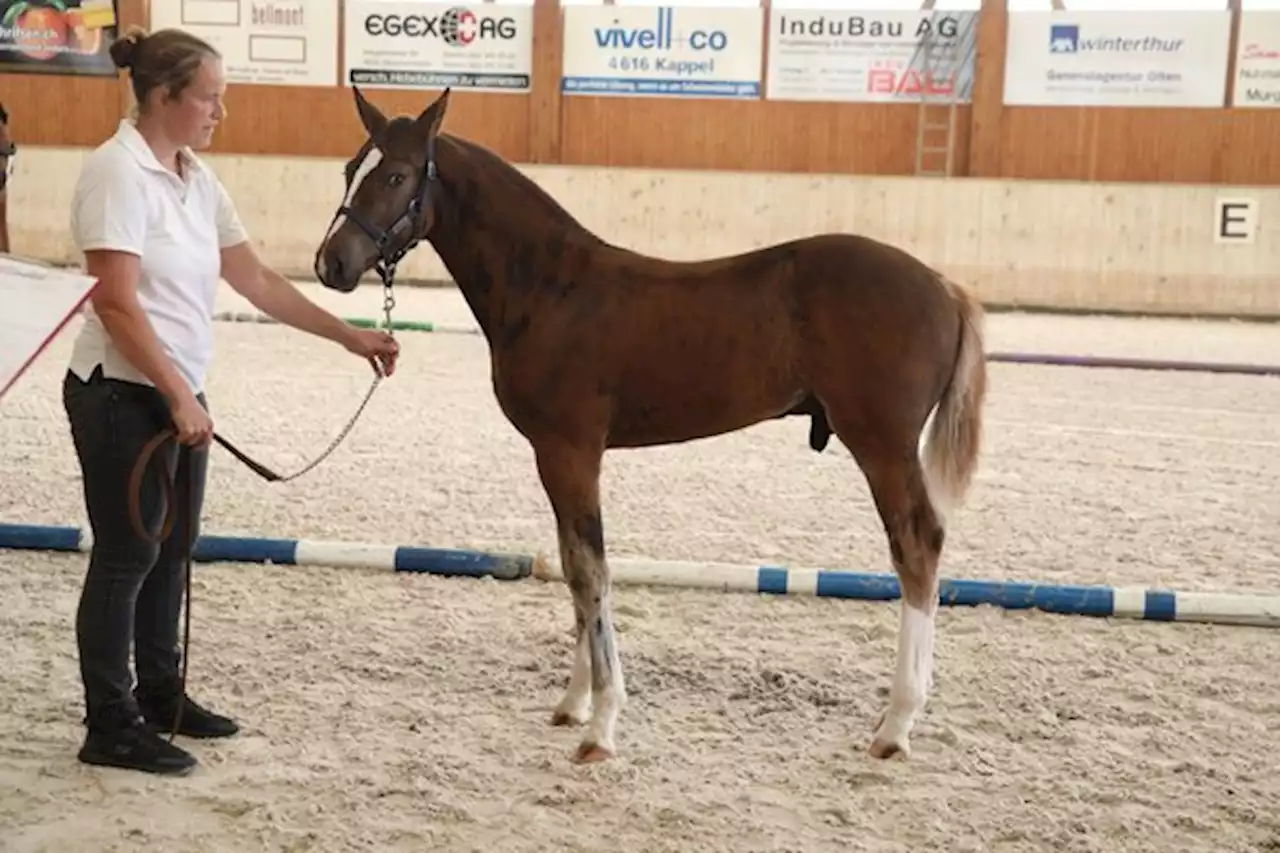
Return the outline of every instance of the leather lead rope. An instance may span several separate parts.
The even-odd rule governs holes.
[[[167,442],[177,442],[177,430],[170,428],[157,433],[143,448],[131,469],[127,493],[128,510],[133,528],[137,535],[149,543],[158,545],[171,537],[177,517],[177,508],[174,501],[175,480],[161,474],[159,478],[166,509],[157,531],[148,530],[141,519],[141,491],[143,478],[157,450]],[[184,549],[184,586],[185,606],[178,709],[169,736],[171,744],[177,735],[185,702],[190,643],[192,568],[196,543],[195,480],[191,477],[183,508],[186,513],[186,529],[191,538]],[[283,476],[253,459],[215,431],[213,439],[247,467],[268,482],[288,482],[312,470],[331,454],[350,432],[384,377],[374,361],[375,377],[362,402],[344,428],[325,450],[312,462],[290,475]],[[386,332],[394,336],[390,313],[395,303],[393,292],[395,261],[377,269],[384,283],[384,310]],[[191,447],[179,446],[179,468],[183,457],[191,452]]]

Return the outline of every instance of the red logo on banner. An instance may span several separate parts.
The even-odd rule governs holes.
[[[1245,46],[1242,58],[1244,60],[1265,59],[1280,60],[1280,49],[1270,48],[1254,43],[1249,43]]]
[[[914,69],[900,71],[890,68],[878,68],[870,70],[868,78],[868,91],[877,94],[916,94],[949,95],[954,91],[955,78],[937,77],[928,72],[922,74]]]

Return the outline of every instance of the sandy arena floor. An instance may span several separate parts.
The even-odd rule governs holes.
[[[1216,626],[1142,623],[968,609],[941,611],[935,692],[908,762],[874,763],[863,751],[893,667],[897,606],[664,589],[619,589],[622,658],[632,695],[619,723],[620,759],[584,769],[568,762],[579,733],[546,725],[571,662],[569,593],[559,584],[510,585],[354,570],[230,565],[200,566],[194,592],[192,692],[244,723],[234,742],[193,745],[203,765],[191,778],[172,780],[81,767],[74,758],[82,730],[73,623],[84,557],[0,551],[0,646],[6,648],[0,704],[0,847],[5,853],[163,851],[894,851],[1103,853],[1280,851],[1279,661],[1274,631]],[[950,532],[943,572],[955,576],[1273,592],[1280,588],[1280,379],[993,365],[986,456],[968,506]],[[220,450],[215,452],[205,531],[554,551],[554,529],[525,443],[503,419],[492,397],[482,337],[403,333],[403,371],[379,390],[352,436],[323,466],[293,485],[267,485]],[[807,422],[793,418],[701,443],[608,456],[604,486],[606,539],[612,554],[888,570],[887,549],[860,473],[837,442],[820,456],[806,448]],[[263,462],[291,470],[318,454],[355,409],[370,379],[366,366],[330,344],[279,328],[224,323],[211,393],[217,427]],[[75,326],[0,405],[0,520],[83,524],[78,475],[57,392]],[[989,319],[989,348],[1271,362],[1280,358],[1280,326],[1007,315]],[[398,319],[469,320],[455,292],[401,291]],[[382,294],[373,288],[353,296],[322,295],[346,315],[376,315]]]

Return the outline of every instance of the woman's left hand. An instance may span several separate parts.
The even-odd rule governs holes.
[[[345,345],[348,351],[366,358],[380,375],[390,376],[394,373],[399,352],[398,342],[388,333],[379,330],[355,328],[351,333]]]

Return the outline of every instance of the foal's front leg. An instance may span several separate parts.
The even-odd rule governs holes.
[[[550,450],[539,448],[536,455],[539,473],[556,517],[562,570],[573,597],[577,638],[573,668],[566,692],[553,715],[553,723],[560,725],[587,721],[588,726],[575,756],[578,761],[602,761],[616,754],[614,732],[617,718],[626,699],[625,684],[617,649],[611,604],[611,583],[605,552],[598,488],[601,454],[562,449]]]

